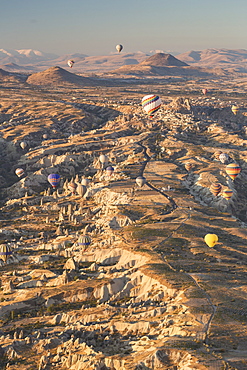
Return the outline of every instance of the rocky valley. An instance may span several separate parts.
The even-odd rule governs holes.
[[[99,76],[81,76],[53,66],[47,70],[30,74],[2,71],[0,82],[0,145],[1,151],[0,174],[1,193],[0,226],[0,246],[9,252],[1,255],[0,264],[0,369],[19,370],[54,369],[89,370],[177,370],[234,369],[243,370],[247,368],[247,288],[246,283],[247,261],[247,141],[246,76],[237,73],[231,76],[229,71],[195,71],[186,65],[158,65],[140,61],[140,65],[126,66]],[[163,104],[152,118],[142,110],[141,101],[146,94],[158,94]],[[203,241],[206,234],[217,234],[218,241],[212,249]],[[238,165],[241,170],[234,180],[225,170],[229,164]],[[61,182],[55,187],[48,182],[48,175],[59,174]],[[220,191],[216,196],[211,188],[214,183],[220,184]],[[234,113],[230,108],[234,105],[239,109]],[[208,89],[207,94],[202,94],[202,88]]]

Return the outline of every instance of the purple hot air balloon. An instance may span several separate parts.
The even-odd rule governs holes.
[[[114,170],[115,169],[111,166],[108,166],[106,169],[106,173],[108,177],[109,175],[109,177],[113,174]]]
[[[60,175],[56,174],[50,174],[48,177],[48,181],[52,186],[54,189],[58,186],[60,179]]]

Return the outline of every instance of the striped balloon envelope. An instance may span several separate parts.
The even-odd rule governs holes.
[[[216,196],[221,192],[222,187],[220,183],[214,183],[210,186],[210,190],[213,195]]]
[[[105,171],[106,171],[107,176],[109,177],[113,174],[114,170],[115,169],[111,166],[108,166]]]
[[[218,160],[219,160],[219,157],[222,153],[222,151],[217,151],[214,153],[214,157]]]
[[[231,163],[226,166],[226,172],[231,179],[234,180],[238,175],[241,171],[241,167],[236,163]]]
[[[87,235],[80,235],[78,239],[78,245],[86,247],[90,245],[91,241],[91,238]]]
[[[79,184],[78,183],[76,190],[77,193],[82,197],[86,194],[87,190],[87,187],[85,185]]]
[[[232,111],[235,116],[238,112],[239,108],[237,106],[233,105],[231,108]]]
[[[188,163],[185,163],[185,168],[188,172],[192,170],[193,166],[190,162],[186,162]]]
[[[222,192],[222,196],[226,199],[228,200],[232,197],[233,193],[234,192],[230,189],[224,189]]]
[[[151,94],[152,95],[147,95],[143,97],[142,102],[142,106],[144,110],[148,115],[152,117],[157,111],[160,107],[162,103],[161,99],[157,95]]]
[[[15,171],[15,172],[18,177],[22,177],[20,176],[24,175],[24,170],[21,168],[17,168]]]
[[[48,182],[53,186],[51,187],[56,188],[58,185],[60,181],[60,175],[56,174],[50,174],[48,177]]]
[[[77,187],[76,183],[72,182],[71,181],[68,185],[68,189],[70,190],[72,194],[75,194],[76,192]]]
[[[6,262],[10,254],[11,256],[12,252],[9,246],[3,244],[1,245],[0,246],[0,259],[1,259],[5,262]]]

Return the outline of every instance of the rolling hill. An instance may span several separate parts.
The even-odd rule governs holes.
[[[65,86],[72,85],[85,86],[90,86],[94,85],[94,82],[89,78],[84,77],[76,75],[73,73],[67,71],[57,66],[55,66],[43,71],[32,74],[28,77],[26,82],[29,84],[38,85],[42,85]]]

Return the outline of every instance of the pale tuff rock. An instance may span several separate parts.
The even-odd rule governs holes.
[[[77,264],[74,259],[75,258],[69,258],[66,262],[64,266],[63,265],[63,269],[68,270],[77,270],[78,268]]]
[[[71,280],[67,271],[68,270],[64,270],[63,274],[54,279],[50,280],[46,285],[47,286],[56,286],[68,284],[69,281]]]

